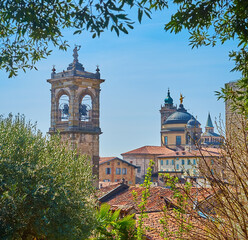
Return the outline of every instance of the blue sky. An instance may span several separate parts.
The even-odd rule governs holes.
[[[177,35],[166,33],[163,29],[165,21],[164,13],[155,13],[152,20],[145,19],[142,24],[135,24],[135,29],[127,35],[122,34],[119,38],[113,33],[107,31],[98,39],[92,39],[88,33],[75,36],[69,30],[64,33],[72,47],[66,52],[54,50],[51,56],[37,64],[39,71],[30,71],[25,74],[20,72],[18,76],[9,80],[5,71],[0,71],[1,105],[0,113],[6,115],[10,112],[15,113],[23,113],[30,120],[37,123],[39,129],[46,133],[50,125],[50,87],[46,80],[50,78],[52,64],[56,65],[57,73],[67,68],[68,64],[72,62],[72,49],[75,43],[82,46],[79,55],[79,60],[84,66],[86,71],[95,72],[96,64],[100,64],[101,77],[107,80],[102,84],[101,99],[101,110],[100,121],[103,134],[100,137],[100,156],[118,156],[122,153],[146,145],[160,145],[160,115],[159,110],[169,87],[175,104],[179,105],[179,96],[181,92],[185,96],[184,103],[185,108],[197,118],[204,128],[209,111],[213,121],[221,115],[224,120],[224,103],[217,100],[214,91],[219,90],[227,82],[236,80],[241,76],[237,73],[229,73],[233,66],[233,62],[229,61],[228,52],[237,46],[232,42],[212,48],[206,47],[192,50],[188,43],[188,35],[186,31]]]

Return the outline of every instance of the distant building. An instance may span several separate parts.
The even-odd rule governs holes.
[[[212,150],[213,147],[219,147],[222,140],[221,136],[215,133],[210,115],[209,113],[204,135],[202,134],[202,130],[200,122],[184,108],[182,93],[180,96],[180,104],[178,108],[173,105],[173,100],[170,94],[169,90],[163,104],[160,111],[161,115],[161,147],[157,146],[144,146],[121,154],[124,160],[136,165],[137,167],[136,183],[142,183],[148,168],[150,160],[154,160],[155,164],[153,167],[153,176],[158,178],[160,172],[167,172],[171,175],[184,178],[186,177],[201,178],[201,172],[199,171],[200,165],[206,165],[206,162],[211,162],[209,166],[213,173],[216,166],[215,161],[220,156],[218,149]],[[210,149],[206,149],[207,146]]]
[[[142,183],[145,175],[147,173],[147,169],[149,165],[150,160],[152,160],[156,163],[153,167],[153,172],[155,172],[158,170],[157,161],[157,157],[161,155],[166,154],[170,152],[173,152],[173,150],[166,148],[168,147],[161,146],[163,147],[157,146],[145,146],[138,148],[131,151],[127,152],[121,154],[124,160],[128,161],[128,162],[137,166],[136,183]]]
[[[135,184],[136,170],[137,166],[117,157],[102,157],[100,158],[99,169],[99,181],[102,182],[121,182],[123,178],[128,185],[133,185]]]
[[[167,96],[164,100],[164,105],[161,105],[160,114],[161,112],[161,127],[165,121],[166,121],[169,116],[177,110],[177,108],[178,107],[174,106],[172,97],[170,96],[170,92],[168,88],[168,91]],[[163,134],[162,127],[161,128],[161,146],[165,145],[164,144]]]
[[[207,124],[206,122],[205,131],[202,135],[201,138],[202,145],[207,146],[215,147],[219,147],[222,143],[223,142],[223,138],[218,134],[214,132],[214,127],[211,118],[210,113],[208,113]]]
[[[220,163],[221,153],[220,149],[216,148],[202,148],[197,150],[185,151],[183,150],[179,151],[175,151],[164,155],[158,156],[158,173],[168,173],[171,175],[175,175],[180,178],[189,179],[194,179],[198,183],[202,185],[207,184],[201,177],[203,172],[207,170],[211,172],[211,174],[220,176],[222,173],[223,167]],[[211,178],[211,176],[208,177]]]
[[[161,110],[160,109],[161,114],[161,118],[165,119],[161,124],[161,145],[175,150],[179,148],[183,148],[190,145],[195,146],[199,141],[202,131],[200,125],[200,123],[196,120],[194,116],[187,112],[187,111],[184,107],[182,94],[180,100],[180,104],[178,108],[173,110],[173,113],[166,118],[163,118]]]

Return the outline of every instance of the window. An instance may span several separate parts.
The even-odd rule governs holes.
[[[185,161],[184,160],[181,161],[182,163],[183,166],[185,163]]]
[[[111,174],[111,168],[107,168],[105,169],[106,173],[107,174]]]
[[[142,167],[138,166],[137,171],[137,173],[140,173],[141,172],[141,168]]]
[[[172,165],[174,165],[174,160],[172,160]]]
[[[110,162],[107,162],[107,165],[110,165]]]
[[[177,170],[179,170],[179,164],[177,164],[176,167]]]
[[[176,145],[181,145],[181,136],[176,136]]]
[[[169,160],[166,160],[166,165],[169,165]]]
[[[167,146],[168,146],[168,137],[166,135],[164,138],[164,145]]]
[[[121,168],[116,168],[116,174],[119,175],[121,174]]]
[[[102,181],[106,182],[110,182],[110,179],[105,179]]]
[[[127,168],[122,168],[122,174],[125,175],[127,174]]]
[[[117,165],[120,165],[120,162],[117,162]]]
[[[193,159],[193,165],[196,165],[196,159]]]
[[[211,165],[214,165],[214,161],[215,160],[211,159]]]
[[[212,168],[211,171],[212,175],[214,175],[214,170]]]
[[[115,182],[119,182],[121,180],[119,179],[115,179]]]
[[[192,160],[188,159],[187,164],[190,165],[191,165],[191,161]]]
[[[131,185],[132,183],[132,181],[127,182]]]
[[[161,165],[163,165],[163,160],[161,160]]]

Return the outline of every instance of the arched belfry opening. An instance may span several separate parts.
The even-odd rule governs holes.
[[[79,104],[79,118],[81,122],[91,122],[92,120],[92,111],[93,113],[92,104],[92,99],[90,95],[85,95],[82,99]]]
[[[99,168],[99,136],[102,132],[100,126],[100,84],[106,80],[101,79],[99,66],[97,65],[95,73],[86,71],[82,64],[79,61],[78,52],[80,48],[79,46],[75,46],[73,53],[73,61],[69,65],[66,70],[57,73],[54,65],[52,70],[51,79],[46,80],[51,84],[51,125],[49,129],[49,133],[52,134],[59,132],[63,141],[69,142],[72,147],[77,146],[79,153],[87,155],[92,164],[93,173],[98,180]]]
[[[69,96],[65,94],[64,94],[59,98],[58,105],[58,120],[62,122],[66,122],[69,121]]]

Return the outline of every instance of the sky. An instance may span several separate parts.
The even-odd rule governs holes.
[[[73,61],[72,52],[75,44],[80,45],[79,60],[84,66],[86,71],[95,72],[96,65],[100,66],[101,78],[106,80],[101,85],[100,114],[100,126],[103,132],[100,138],[100,156],[104,157],[111,156],[120,156],[120,154],[146,145],[160,146],[160,115],[159,111],[169,88],[175,104],[179,105],[180,92],[185,96],[184,107],[198,119],[204,129],[207,119],[208,112],[210,112],[213,122],[221,116],[224,120],[224,103],[215,96],[215,91],[219,91],[227,82],[236,81],[241,75],[229,72],[234,66],[233,62],[229,61],[228,52],[236,47],[236,42],[231,42],[213,47],[203,47],[192,50],[188,43],[188,33],[184,31],[176,35],[163,31],[164,23],[168,18],[164,12],[153,14],[152,19],[144,19],[142,24],[135,24],[135,29],[130,31],[128,35],[123,34],[119,37],[107,30],[100,38],[92,39],[89,33],[85,32],[81,35],[73,35],[71,30],[65,31],[64,35],[71,47],[66,52],[53,49],[53,53],[46,59],[37,63],[38,71],[33,70],[26,73],[19,72],[17,77],[10,79],[4,71],[0,71],[0,87],[1,91],[0,98],[1,103],[0,114],[6,116],[11,112],[15,114],[20,113],[25,115],[27,120],[37,123],[39,129],[46,134],[50,126],[50,84],[45,81],[50,78],[53,63],[58,72],[63,71]]]

